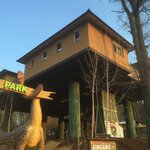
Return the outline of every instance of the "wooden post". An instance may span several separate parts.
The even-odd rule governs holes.
[[[0,128],[4,131],[9,132],[10,132],[10,128],[12,115],[12,109],[13,101],[13,97],[12,93],[8,92],[7,94],[9,95],[5,95],[6,99],[4,108],[2,117],[1,122]]]
[[[59,117],[59,138],[60,140],[64,140],[65,135],[64,131],[65,129],[65,125],[63,116]]]
[[[132,102],[127,100],[124,100],[124,109],[126,121],[127,133],[128,137],[131,138],[136,138],[136,134],[135,123],[134,116],[133,115]]]
[[[44,138],[46,141],[47,133],[47,115],[48,114],[44,113],[42,115],[42,125],[44,134]]]
[[[80,117],[80,90],[79,83],[77,82],[71,82],[69,85],[69,138],[72,139],[76,139],[80,137],[81,135]]]

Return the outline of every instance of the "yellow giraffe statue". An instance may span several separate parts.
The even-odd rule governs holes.
[[[25,150],[26,147],[33,147],[37,146],[39,150],[45,150],[44,142],[43,129],[41,125],[42,123],[42,115],[40,103],[40,98],[37,98],[37,96],[43,89],[43,85],[41,84],[39,84],[35,90],[29,95],[24,97],[29,100],[32,100],[31,107],[31,111],[30,116],[27,122],[23,125],[16,129],[12,131],[7,133],[2,131],[0,131],[0,142],[1,142],[9,146],[10,149],[17,150]],[[23,85],[24,83],[24,75],[19,70],[18,75],[18,79],[19,83]]]

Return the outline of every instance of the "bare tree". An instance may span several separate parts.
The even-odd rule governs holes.
[[[86,56],[85,54],[83,61],[80,61],[82,71],[83,75],[83,78],[86,84],[86,85],[91,93],[92,109],[92,116],[91,123],[92,121],[91,130],[91,137],[93,138],[96,132],[97,124],[98,114],[98,110],[100,106],[99,97],[98,95],[100,90],[102,87],[102,83],[104,79],[105,75],[104,69],[103,71],[102,69],[104,65],[104,64],[102,60],[99,56],[98,54],[94,53],[89,50],[88,51]],[[101,61],[101,66],[100,64]]]
[[[144,38],[149,35],[149,33],[148,31],[148,35],[145,34],[145,36],[144,36],[144,32],[143,30],[146,25],[150,23],[150,1],[148,0],[114,0],[121,4],[122,8],[122,11],[117,11],[122,14],[124,11],[127,16],[129,24],[131,34],[133,39],[134,47],[136,53],[138,69],[141,83],[142,98],[143,98],[145,106],[147,122],[147,131],[149,147],[150,149],[150,70],[148,52],[148,48],[147,50],[149,43],[148,44],[149,39],[148,37],[146,42]]]
[[[113,88],[117,85],[114,83],[119,83],[119,79],[123,85],[124,86],[122,79],[124,78],[124,76],[121,70],[123,70],[114,64],[109,61],[108,58],[103,58],[96,53],[97,52],[92,52],[89,50],[82,61],[80,61],[82,71],[83,75],[83,78],[91,94],[92,108],[92,116],[91,123],[92,121],[91,133],[91,137],[93,138],[97,132],[98,117],[100,109],[104,106],[102,106],[102,101],[100,101],[100,93],[104,90],[106,91],[105,104],[108,109],[111,102],[110,101],[110,92],[114,92],[112,91],[116,88]],[[105,112],[106,118],[106,123],[107,125],[109,118],[110,120],[110,113],[107,108]],[[124,94],[123,96],[128,93],[128,91],[130,88],[130,84],[128,84],[129,87],[124,90]],[[122,77],[120,80],[120,76],[122,75]],[[103,119],[103,116],[101,116],[101,119]],[[103,121],[103,127],[104,125],[104,119]],[[124,98],[120,99],[123,100],[123,99]]]

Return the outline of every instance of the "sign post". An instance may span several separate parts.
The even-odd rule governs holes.
[[[28,96],[31,94],[32,94],[32,93],[35,89],[22,85],[18,84],[15,84],[15,83],[0,79],[0,89],[10,91],[17,93],[18,93]],[[37,98],[47,99],[52,100],[51,96],[50,98],[51,94],[55,94],[55,92],[43,91],[41,91],[37,96]]]

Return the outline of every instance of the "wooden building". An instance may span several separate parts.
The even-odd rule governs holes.
[[[0,78],[6,80],[13,82],[16,80],[17,80],[17,73],[11,71],[6,69],[2,69],[4,70],[0,71]]]
[[[109,96],[113,100],[115,105],[110,106],[107,102],[105,106],[109,106],[109,110],[107,111],[108,107],[103,106],[103,115],[109,111],[109,113],[115,114],[111,122],[115,122],[118,120],[117,116],[116,107],[116,103],[122,101],[119,97],[122,96],[121,94],[126,86],[129,86],[124,83],[131,83],[132,78],[127,75],[131,73],[130,66],[128,62],[128,53],[132,50],[133,46],[125,39],[109,26],[99,18],[92,12],[89,10],[83,14],[59,31],[43,42],[19,59],[18,62],[25,64],[25,84],[32,87],[36,87],[37,83],[42,83],[44,86],[44,90],[55,91],[56,93],[53,101],[42,101],[42,107],[44,119],[46,122],[46,116],[54,116],[58,117],[60,121],[59,124],[62,132],[61,133],[63,139],[64,131],[64,121],[69,122],[67,127],[70,139],[71,138],[81,137],[81,129],[85,128],[84,129],[86,133],[91,128],[92,104],[91,99],[92,93],[85,80],[83,76],[83,70],[88,68],[87,61],[86,63],[85,58],[89,58],[89,53],[93,60],[98,56],[99,62],[99,67],[104,74],[103,77],[103,83],[98,91],[100,96],[99,95],[99,99],[101,99],[102,105],[105,105],[106,99],[111,99],[106,96],[109,91]],[[115,75],[115,84],[111,84],[111,88],[107,86],[106,81],[111,82],[111,81]],[[28,107],[24,106],[23,111],[28,111]],[[109,65],[109,69],[104,68],[105,65]],[[106,119],[104,115],[104,121],[108,119],[108,115]],[[111,75],[108,78],[107,73]]]

